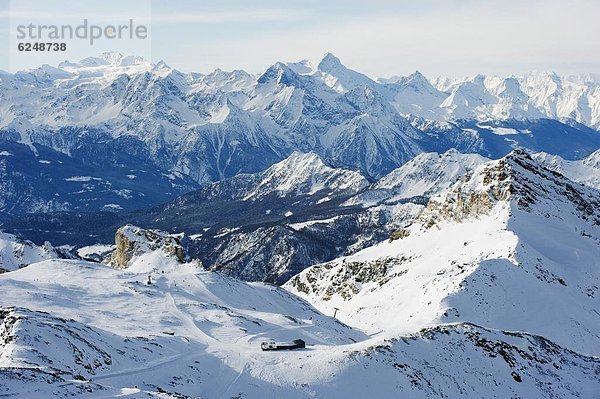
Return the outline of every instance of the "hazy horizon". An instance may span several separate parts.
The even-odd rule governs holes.
[[[552,71],[562,76],[600,73],[600,54],[592,49],[600,47],[600,29],[595,20],[600,13],[600,3],[589,0],[520,2],[515,0],[478,2],[472,0],[424,1],[420,2],[376,0],[368,3],[336,0],[324,3],[313,0],[285,2],[261,1],[250,6],[240,0],[216,3],[179,0],[168,2],[139,0],[124,2],[108,0],[101,3],[85,1],[75,3],[56,1],[51,3],[32,0],[0,0],[0,32],[7,56],[0,59],[0,68],[13,72],[47,63],[53,65],[65,60],[75,61],[111,50],[143,56],[154,62],[162,60],[178,70],[207,73],[217,68],[225,70],[242,69],[254,74],[259,73],[277,61],[294,62],[305,59],[315,60],[327,52],[335,54],[346,66],[372,77],[406,76],[418,70],[428,77],[443,76],[459,78],[480,73],[487,75],[520,75],[533,71]],[[65,53],[24,54],[16,52],[15,25],[37,22],[41,24],[77,23],[84,19],[114,23],[129,19],[148,24],[151,34],[147,42],[101,40],[93,46],[74,42]]]

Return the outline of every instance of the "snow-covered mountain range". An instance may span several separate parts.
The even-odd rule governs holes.
[[[337,398],[358,397],[461,398],[488,397],[597,399],[600,388],[600,190],[600,83],[591,77],[561,77],[543,72],[519,77],[425,78],[422,74],[374,80],[345,66],[330,53],[317,62],[276,63],[257,76],[244,72],[181,73],[165,64],[109,53],[78,61],[0,76],[0,396],[15,398],[77,397],[186,398]],[[261,352],[260,342],[304,340],[307,348],[289,352]]]
[[[451,148],[496,159],[520,146],[557,155],[569,160],[581,159],[600,147],[599,119],[600,109],[600,84],[590,79],[561,78],[552,74],[534,74],[519,78],[477,77],[454,81],[439,79],[432,83],[419,73],[403,78],[376,81],[344,66],[335,56],[328,54],[318,63],[276,63],[258,76],[243,72],[183,73],[161,62],[154,64],[136,57],[110,53],[76,62],[65,62],[55,67],[45,65],[33,70],[0,74],[0,170],[5,188],[0,194],[0,211],[10,216],[35,211],[132,209],[160,204],[202,184],[245,173],[261,172],[296,151],[315,152],[335,166],[359,170],[368,177],[379,178],[423,152],[444,152]],[[64,175],[58,167],[66,165],[82,171],[79,175]],[[19,206],[16,199],[22,191],[28,191],[28,205]],[[85,196],[89,190],[105,193],[92,199]],[[73,188],[78,177],[89,179],[81,187]],[[51,191],[43,183],[49,179],[56,183]]]
[[[85,246],[99,244],[104,248],[113,241],[114,232],[125,223],[160,229],[174,233],[183,233],[182,244],[190,256],[201,261],[204,267],[249,281],[267,281],[281,284],[306,267],[347,255],[384,240],[396,231],[412,223],[429,199],[464,177],[488,160],[478,155],[464,154],[451,150],[443,154],[431,153],[421,154],[383,178],[370,184],[356,172],[332,168],[314,154],[293,154],[287,159],[258,174],[241,175],[208,185],[161,207],[133,212],[65,213],[24,217],[4,224],[4,228],[41,244],[49,240],[58,245]],[[576,181],[595,188],[600,171],[595,162],[596,153],[580,161],[568,161],[540,153],[532,156],[538,160],[545,159],[545,166]]]

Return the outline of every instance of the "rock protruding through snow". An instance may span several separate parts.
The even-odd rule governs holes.
[[[185,261],[185,252],[181,245],[178,237],[158,230],[146,229],[130,225],[127,225],[117,230],[115,234],[115,243],[116,247],[107,262],[111,266],[119,269],[123,269],[127,268],[132,260],[136,257],[150,252],[159,250],[170,256],[174,257],[179,263]]]

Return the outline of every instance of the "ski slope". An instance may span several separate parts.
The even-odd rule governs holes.
[[[536,336],[492,330],[464,323],[432,328],[401,336],[367,335],[317,311],[305,301],[278,287],[257,283],[244,283],[210,272],[201,271],[193,264],[181,264],[158,250],[138,257],[127,270],[116,270],[100,264],[80,261],[48,260],[0,276],[0,287],[4,294],[0,300],[0,396],[12,398],[47,398],[50,393],[68,397],[97,398],[183,398],[332,398],[365,397],[391,398],[401,394],[416,398],[451,396],[468,398],[480,393],[496,396],[508,393],[524,397],[591,397],[599,381],[595,371],[600,365],[598,359],[580,355]],[[258,347],[263,340],[289,341],[299,338],[307,342],[305,350],[264,352]],[[455,373],[456,364],[464,365],[466,373]],[[563,364],[556,370],[552,364]],[[146,284],[149,275],[153,284]]]

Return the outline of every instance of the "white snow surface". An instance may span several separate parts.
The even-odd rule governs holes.
[[[20,239],[14,235],[0,231],[0,272],[13,271],[31,264],[47,259],[57,258],[58,256],[56,252],[50,243],[46,243],[42,246],[38,246],[29,241]]]
[[[525,397],[541,397],[550,393],[568,398],[592,397],[598,378],[594,371],[600,363],[597,359],[581,356],[534,336],[486,329],[469,324],[452,324],[397,338],[370,337],[314,310],[308,303],[279,287],[257,283],[244,283],[215,273],[200,271],[195,264],[178,264],[159,250],[138,257],[125,272],[96,263],[62,260],[49,260],[0,276],[0,287],[4,294],[0,299],[0,390],[5,397],[46,398],[50,392],[61,396],[90,398],[131,397],[177,398],[183,396],[208,398],[238,397],[259,398],[300,398],[395,397],[399,394],[420,398],[444,395],[468,398],[474,392],[501,395],[509,392]],[[281,352],[261,352],[258,345],[265,340],[288,341],[299,338],[307,342],[307,349]],[[455,373],[455,364],[465,365],[465,373]],[[456,375],[452,384],[447,379],[448,373]],[[555,371],[551,362],[563,365]],[[556,380],[562,383],[556,387],[550,387]],[[153,284],[145,284],[149,275]]]
[[[407,163],[391,172],[369,187],[369,190],[355,196],[344,204],[351,205],[360,204],[368,206],[382,202],[391,203],[416,197],[428,197],[439,192],[453,184],[457,179],[468,173],[472,173],[475,168],[489,159],[476,154],[464,154],[452,149],[443,154],[433,153],[425,153],[418,155]]]
[[[600,190],[600,149],[582,160],[576,161],[565,160],[559,156],[545,153],[537,153],[531,156],[549,169],[553,170],[562,174],[572,180],[595,188]]]

